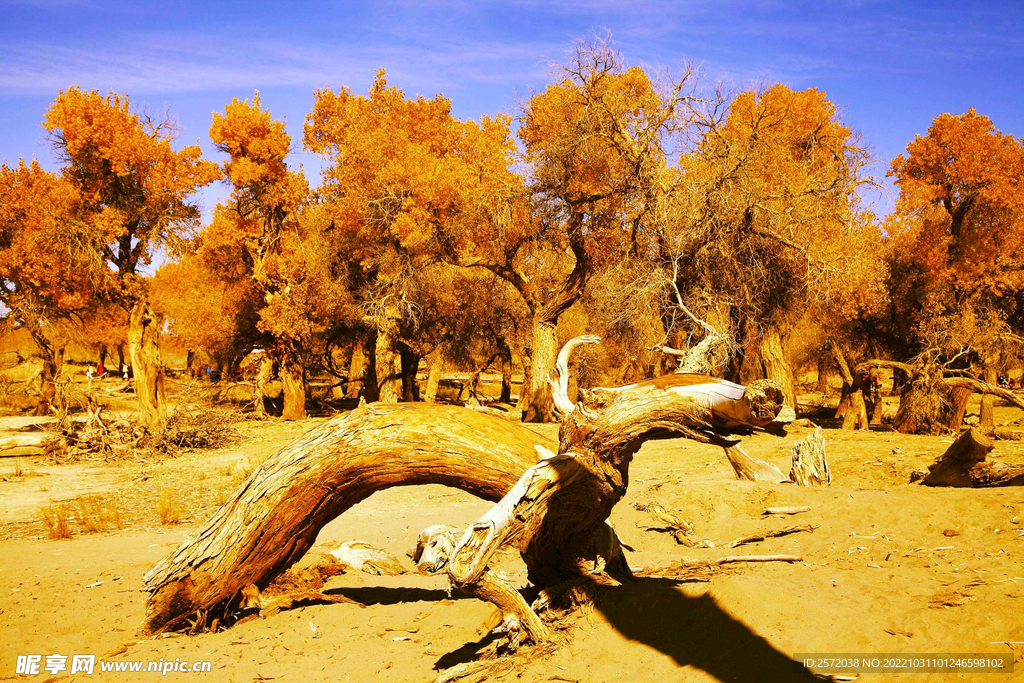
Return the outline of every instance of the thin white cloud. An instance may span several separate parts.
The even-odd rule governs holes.
[[[442,45],[333,46],[282,42],[231,43],[219,38],[185,40],[157,35],[125,44],[97,46],[61,46],[29,42],[0,48],[0,93],[10,95],[51,93],[72,85],[134,93],[157,94],[297,86],[302,87],[337,86],[364,79],[376,69],[385,66],[394,77],[436,90],[455,83],[507,85],[544,76],[545,68],[534,57],[552,46],[529,43],[461,42],[449,41]]]

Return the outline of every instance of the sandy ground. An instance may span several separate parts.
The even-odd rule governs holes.
[[[793,653],[1016,653],[1017,675],[862,674],[860,681],[1024,680],[1024,489],[980,490],[929,489],[907,483],[911,471],[932,462],[951,438],[824,430],[835,483],[827,490],[737,482],[720,449],[681,440],[647,443],[633,461],[629,493],[611,517],[635,568],[731,554],[799,553],[802,563],[736,565],[703,581],[679,584],[649,578],[598,592],[595,609],[575,622],[570,643],[526,666],[522,681],[808,681],[793,665]],[[320,420],[242,424],[243,439],[232,447],[150,462],[47,465],[23,457],[19,476],[12,458],[0,463],[0,679],[49,680],[49,673],[30,678],[15,674],[16,657],[23,654],[92,654],[120,661],[210,661],[211,674],[98,673],[75,680],[342,681],[431,681],[441,669],[472,659],[492,610],[485,603],[446,592],[444,580],[415,574],[406,555],[418,531],[430,524],[468,525],[490,504],[444,487],[407,487],[377,493],[324,528],[317,545],[358,539],[394,553],[407,563],[411,573],[382,577],[353,572],[333,578],[328,589],[364,604],[310,604],[212,634],[138,637],[146,596],[140,589],[143,573],[213,511],[256,464]],[[117,505],[122,528],[49,541],[41,522],[39,507],[85,495]],[[714,548],[685,548],[666,534],[643,529],[654,521],[642,508],[653,501],[692,523],[698,538],[713,541]],[[784,438],[761,434],[743,441],[748,452],[788,470],[790,448],[810,430],[796,427]],[[755,532],[799,523],[818,525],[818,529],[729,550],[730,541]],[[181,508],[180,524],[161,524],[157,500],[171,495]],[[994,456],[1009,462],[1024,462],[1024,442],[999,441]],[[812,510],[789,519],[761,517],[766,506],[807,505]],[[521,562],[508,556],[501,563],[513,579],[523,580]],[[1009,408],[997,408],[997,421],[1016,417]],[[553,437],[555,426],[537,427]]]

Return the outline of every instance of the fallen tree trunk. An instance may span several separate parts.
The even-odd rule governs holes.
[[[626,491],[629,461],[646,440],[680,436],[729,448],[739,443],[727,435],[770,424],[782,408],[782,391],[770,382],[758,381],[747,388],[704,376],[674,374],[624,387],[580,392],[581,400],[562,424],[557,454],[548,447],[554,445],[522,425],[458,407],[422,404],[364,406],[314,429],[257,468],[236,494],[202,527],[145,575],[145,586],[150,592],[145,629],[151,632],[181,625],[193,615],[207,623],[232,612],[247,585],[261,589],[308,550],[325,524],[375,491],[398,485],[438,483],[457,487],[500,504],[467,530],[452,554],[448,577],[469,592],[498,605],[534,639],[543,633],[507,584],[489,579],[487,560],[505,543],[517,547],[526,563],[532,583],[544,589],[585,577],[629,576],[629,570],[607,518]],[[538,451],[547,456],[537,463]]]
[[[985,462],[987,456],[994,448],[994,442],[978,428],[970,428],[960,434],[944,453],[925,471],[915,473],[911,480],[930,486],[969,487],[981,487],[1014,486],[1024,485],[1024,465],[1010,465]]]
[[[207,621],[231,612],[246,585],[254,584],[261,590],[310,548],[322,526],[373,493],[393,486],[435,483],[456,487],[489,500],[499,500],[538,458],[535,446],[553,447],[554,443],[526,428],[503,419],[453,406],[418,404],[375,404],[347,413],[317,427],[257,468],[243,486],[198,530],[185,539],[178,549],[151,569],[144,579],[149,598],[145,629],[154,632],[178,626],[201,611],[207,613]]]

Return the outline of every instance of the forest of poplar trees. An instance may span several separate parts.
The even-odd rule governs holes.
[[[305,417],[311,378],[328,378],[350,398],[382,403],[432,401],[445,371],[502,373],[501,403],[513,404],[513,386],[522,378],[514,413],[533,423],[553,420],[551,377],[561,343],[583,333],[601,336],[571,380],[580,387],[619,385],[679,370],[745,381],[763,376],[782,385],[786,404],[795,407],[794,372],[806,366],[841,376],[849,428],[873,420],[872,372],[889,367],[901,397],[895,428],[909,433],[957,430],[971,392],[983,393],[981,424],[991,426],[996,377],[1019,372],[1024,322],[1024,142],[999,132],[981,112],[941,113],[892,160],[877,159],[823,91],[778,85],[733,92],[688,67],[672,73],[628,66],[610,44],[581,42],[542,88],[509,113],[460,121],[446,97],[409,97],[380,71],[365,95],[344,88],[316,90],[298,141],[254,94],[214,112],[208,133],[221,161],[204,158],[198,145],[180,145],[174,117],[138,109],[126,96],[68,87],[45,110],[42,126],[58,171],[24,159],[0,167],[0,292],[5,330],[30,334],[43,365],[38,412],[46,415],[62,397],[58,388],[68,347],[90,347],[111,366],[131,364],[142,425],[158,433],[167,420],[162,347],[187,352],[190,365],[212,367],[222,376],[254,383],[256,414],[265,412],[262,390],[276,376],[283,387],[283,418]],[[310,177],[288,160],[298,145],[324,162],[320,177]],[[231,191],[212,211],[201,212],[196,192],[219,182]],[[872,201],[888,177],[897,188],[888,215],[877,215]]]

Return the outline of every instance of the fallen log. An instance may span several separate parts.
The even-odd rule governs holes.
[[[228,503],[145,576],[145,587],[150,591],[145,628],[151,632],[180,626],[193,615],[207,619],[229,617],[249,584],[260,590],[308,550],[323,526],[356,503],[389,486],[435,483],[457,487],[499,504],[464,532],[448,562],[448,579],[466,591],[499,606],[529,640],[542,639],[545,633],[517,590],[488,571],[488,561],[504,544],[518,549],[526,564],[530,580],[544,591],[584,577],[608,584],[631,574],[607,516],[626,491],[629,462],[647,439],[681,437],[730,448],[739,443],[728,435],[765,427],[780,413],[782,395],[778,387],[764,379],[746,387],[703,376],[675,374],[612,389],[581,390],[579,405],[568,403],[557,446],[521,424],[463,408],[419,403],[363,406],[315,428],[258,467]]]
[[[150,593],[144,630],[154,632],[183,625],[187,619],[201,611],[224,618],[239,604],[242,590],[251,583],[262,591],[278,575],[305,554],[324,525],[376,491],[399,485],[446,484],[489,500],[499,500],[538,458],[535,446],[555,446],[551,441],[518,424],[455,406],[432,404],[374,404],[343,414],[315,428],[258,467],[238,491],[208,521],[147,573],[143,582]]]
[[[1024,465],[1013,465],[985,462],[988,455],[994,448],[993,440],[979,429],[973,427],[960,434],[943,454],[925,471],[918,471],[912,475],[911,480],[929,486],[968,487],[1024,486]]]

